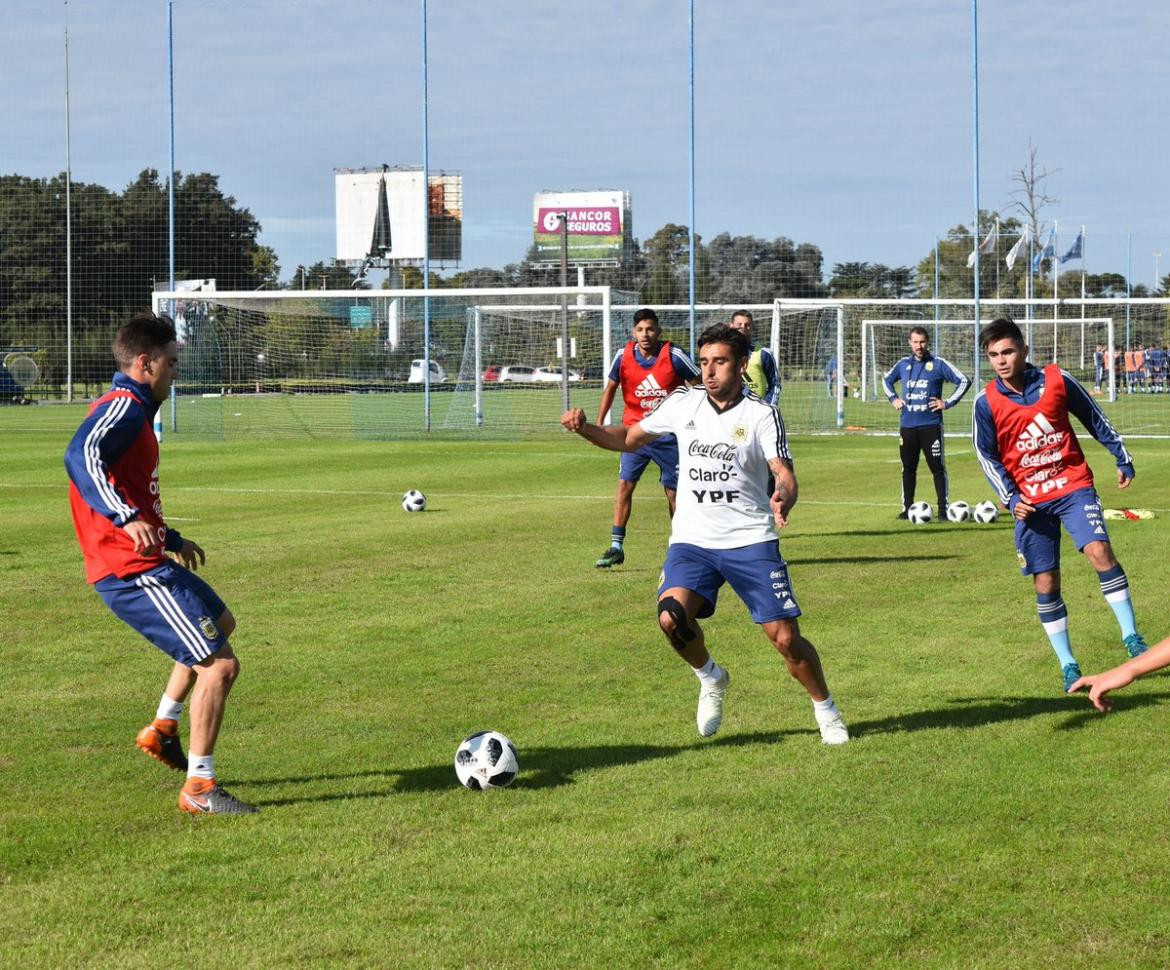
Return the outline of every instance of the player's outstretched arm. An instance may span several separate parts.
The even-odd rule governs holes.
[[[1082,677],[1071,686],[1071,693],[1089,688],[1089,698],[1097,709],[1107,713],[1113,708],[1112,700],[1106,696],[1110,691],[1125,687],[1145,674],[1170,666],[1170,636],[1144,653],[1112,669],[1096,675]]]
[[[622,452],[633,452],[658,437],[642,430],[640,423],[632,426],[616,425],[606,427],[587,422],[584,412],[581,408],[573,408],[563,414],[561,421],[563,427],[567,430],[575,433],[603,449]]]

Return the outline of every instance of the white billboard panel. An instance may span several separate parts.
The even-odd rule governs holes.
[[[391,168],[386,170],[340,169],[335,171],[336,258],[341,263],[359,264],[371,258],[392,263],[421,263],[423,259],[424,205],[421,168]],[[430,174],[430,259],[442,262],[457,262],[461,257],[462,195],[462,175],[441,172]],[[379,228],[380,191],[383,178],[385,182],[386,210],[383,214],[383,225]]]

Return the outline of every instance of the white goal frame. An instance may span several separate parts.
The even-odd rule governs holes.
[[[971,331],[976,355],[978,355],[978,333],[981,326],[991,321],[977,322],[973,319],[959,320],[888,319],[863,319],[860,326],[861,372],[860,388],[861,400],[866,401],[870,383],[872,382],[872,398],[877,401],[883,397],[879,385],[880,377],[874,342],[874,331],[877,326],[901,327],[908,331],[914,328],[922,328],[930,332],[931,328],[965,328]],[[1108,352],[1111,360],[1116,358],[1115,326],[1113,317],[1074,318],[1029,318],[1016,321],[1024,335],[1026,344],[1031,347],[1033,331],[1038,328],[1051,328],[1053,332],[1053,346],[1057,346],[1058,328],[1081,324],[1081,335],[1079,351],[1081,368],[1086,366],[1085,324],[1104,324],[1106,328]],[[1108,401],[1115,402],[1117,394],[1115,367],[1107,367]],[[980,374],[969,375],[975,384],[981,379]]]

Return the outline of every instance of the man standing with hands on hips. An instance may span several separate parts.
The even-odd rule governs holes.
[[[914,503],[919,455],[924,455],[933,476],[940,520],[946,515],[949,486],[945,465],[942,420],[942,412],[958,403],[969,388],[969,380],[965,375],[943,358],[934,356],[928,349],[929,335],[923,326],[911,329],[909,338],[910,354],[900,360],[888,371],[883,380],[883,388],[890,403],[899,413],[902,473],[902,508],[897,518],[907,520],[909,507]],[[955,390],[944,400],[941,395],[943,382],[956,384]],[[895,393],[893,385],[901,380],[901,397]]]

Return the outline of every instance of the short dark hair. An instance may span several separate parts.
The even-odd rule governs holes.
[[[916,335],[920,335],[924,337],[929,341],[929,334],[925,327],[920,326],[916,326],[910,330],[910,336]]]
[[[980,334],[980,346],[985,352],[992,343],[1005,339],[1011,339],[1021,347],[1026,344],[1023,335],[1017,324],[1009,317],[998,317],[983,328]]]
[[[732,349],[733,353],[737,360],[747,359],[748,353],[748,343],[746,337],[739,331],[724,323],[717,323],[704,330],[700,336],[697,345],[699,349],[708,344],[715,343],[727,343]]]
[[[175,328],[170,318],[165,315],[157,315],[149,311],[139,311],[125,324],[119,328],[112,344],[112,351],[119,368],[124,370],[132,365],[136,357],[144,352],[153,358],[160,355],[166,346],[177,339]]]
[[[738,309],[731,316],[732,320],[738,317],[745,317],[750,322],[755,322],[751,312],[745,309]]]
[[[655,311],[647,306],[636,311],[633,318],[633,322],[635,325],[645,320],[650,320],[657,324],[659,323],[659,319]]]

